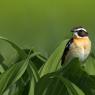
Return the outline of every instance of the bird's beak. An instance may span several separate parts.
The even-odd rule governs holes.
[[[74,33],[73,37],[76,38],[78,38],[78,36],[77,32],[74,32]]]

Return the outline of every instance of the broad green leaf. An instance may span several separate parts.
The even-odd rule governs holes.
[[[89,57],[86,61],[84,67],[85,71],[90,75],[95,75],[95,59],[93,57]]]
[[[35,95],[85,95],[83,91],[80,89],[74,84],[68,80],[64,78],[64,77],[60,75],[56,75],[56,73],[52,73],[54,74],[48,74],[44,76],[44,77],[40,79],[36,86],[35,91]]]
[[[79,95],[87,95],[81,90],[83,89],[81,89],[73,83],[71,83],[74,88],[78,94]]]
[[[0,73],[3,73],[6,69],[7,67],[4,63],[4,58],[0,53]]]
[[[61,83],[58,81],[57,82],[57,78],[50,78],[51,75],[47,74],[48,75],[43,76],[38,82],[36,85],[35,90],[35,95],[53,95],[54,92],[54,95],[55,95],[56,92],[56,94],[57,95],[59,95],[57,93],[59,93],[59,90],[57,89],[64,88],[62,85],[60,86]],[[65,88],[64,91],[65,93]],[[63,93],[63,90],[62,91]]]
[[[70,95],[84,95],[86,94],[73,83],[66,79],[61,76],[57,76],[62,82],[66,87],[69,94]]]
[[[9,87],[9,93],[6,95],[21,95],[22,93],[22,91],[24,87],[22,85],[21,87],[21,83],[23,82],[19,81],[19,86],[16,84],[11,85],[11,87]]]
[[[24,51],[11,41],[1,36],[0,35],[0,39],[5,41],[9,43],[17,52],[22,59],[25,59],[26,57],[26,53]]]
[[[7,88],[8,87],[12,84],[16,82],[17,80],[21,78],[21,77],[25,71],[28,65],[29,61],[29,59],[25,60],[24,60],[16,64],[13,64],[13,66],[11,66],[8,70],[1,74],[0,79],[0,95],[4,94],[3,93]]]
[[[33,74],[32,75],[32,77],[30,85],[29,94],[27,95],[34,95],[34,91],[35,85],[38,81],[40,78],[39,73],[38,75],[38,70],[37,69],[32,61],[30,61],[29,67],[29,71],[28,69],[29,73]]]
[[[9,95],[9,89],[7,89],[4,93],[3,95]]]
[[[38,53],[33,52],[35,51],[29,50],[28,49],[28,53],[26,53],[26,50],[23,50],[20,48],[15,44],[7,39],[3,37],[0,37],[0,39],[5,41],[9,43],[18,53],[18,54],[22,60],[23,59],[27,57],[26,56],[30,53],[30,51],[32,52],[31,56],[31,60],[32,59],[38,55]]]
[[[29,82],[26,84],[24,83],[22,79],[18,79],[20,80],[10,86],[9,89],[9,93],[6,95],[28,95],[29,88],[30,86],[30,82]]]
[[[29,82],[26,86],[25,84],[23,92],[21,95],[28,95],[30,86],[30,80]]]
[[[25,49],[24,50],[19,47],[14,43],[13,42],[1,36],[0,37],[1,40],[3,40],[9,43],[17,51],[18,55],[19,55],[20,59],[25,59],[30,52],[30,49]],[[40,68],[40,66],[46,61],[46,58],[44,57],[40,53],[39,54],[36,54],[34,50],[31,50],[31,51],[36,56],[32,57],[32,59],[31,59],[35,64],[37,64],[36,66],[37,66],[38,68]],[[14,59],[17,60],[18,59],[19,60],[17,56],[17,59]],[[36,63],[39,62],[39,65]],[[38,52],[37,52],[38,53]],[[40,61],[40,62],[39,61]]]
[[[35,95],[34,92],[36,81],[35,83],[35,79],[34,76],[31,80],[30,86],[29,93],[28,95]]]
[[[34,65],[35,63],[36,68],[39,70],[41,66],[45,63],[47,59],[40,54],[42,53],[35,51],[37,50],[32,49],[31,53],[32,55],[31,56],[31,60],[33,63]],[[30,50],[31,49],[24,49],[25,53],[28,54],[29,54]]]
[[[82,89],[83,92],[87,95],[95,95],[95,79],[90,76],[89,74],[84,71],[84,67],[83,69],[81,65],[82,63],[79,62],[79,61],[75,59],[73,60],[64,68],[63,68],[59,74],[61,73],[61,76],[63,73],[63,76],[72,82],[76,85],[81,89]]]
[[[61,57],[63,53],[65,46],[67,42],[67,40],[65,41],[63,41],[54,52],[47,61],[40,72],[40,76],[42,76],[48,73],[50,73],[56,71],[58,66],[61,59]]]
[[[29,68],[30,68],[29,72],[30,70],[30,74],[31,72],[36,82],[38,82],[38,81],[40,77],[38,73],[38,71],[34,64],[32,64],[34,63],[30,61]]]
[[[45,63],[45,59],[39,54],[41,53],[36,52],[35,51],[31,57],[31,61],[33,62],[33,65],[34,63],[37,69],[38,70],[39,70],[41,66]]]

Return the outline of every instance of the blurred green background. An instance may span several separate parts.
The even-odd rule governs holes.
[[[88,31],[92,40],[94,41],[95,21],[95,0],[0,0],[0,35],[5,37],[19,45],[20,47],[25,48],[29,48],[33,47],[40,51],[44,54],[46,55],[50,55],[60,42],[65,39],[70,37],[72,35],[70,31],[71,28],[77,26],[84,26]],[[6,47],[0,42],[1,43],[0,48],[3,48],[6,52],[8,47],[6,45]]]

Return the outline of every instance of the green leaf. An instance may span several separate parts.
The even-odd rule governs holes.
[[[36,82],[38,82],[38,81],[40,77],[38,73],[37,69],[33,63],[33,62],[30,61],[29,68],[30,68],[29,72],[32,73],[33,76]]]
[[[34,92],[35,86],[36,84],[34,76],[31,80],[30,86],[29,93],[28,95],[35,95]]]
[[[25,71],[28,65],[29,59],[25,60],[24,60],[16,64],[12,64],[14,65],[12,66],[6,71],[2,74],[1,73],[0,80],[0,95],[4,94],[3,93],[7,88],[8,87],[12,84],[16,82],[17,80],[21,78],[21,77]]]
[[[29,68],[28,70],[31,75],[32,73],[32,77],[30,85],[29,94],[30,95],[34,95],[34,91],[35,85],[38,81],[40,78],[39,73],[38,75],[38,70],[37,69],[32,61],[30,61]]]
[[[66,79],[61,76],[57,76],[62,82],[66,87],[69,94],[70,95],[85,95],[83,91],[80,89],[73,83]]]
[[[35,51],[33,48],[31,51],[32,56],[31,54],[31,60],[33,63],[34,65],[35,63],[36,68],[39,70],[41,66],[45,63],[47,59],[40,54],[42,53]],[[30,50],[31,49],[24,49],[25,53],[28,54],[29,54]]]
[[[90,75],[95,75],[95,59],[93,57],[89,57],[86,61],[84,67],[85,71]]]
[[[19,86],[16,84],[11,85],[11,87],[9,87],[9,91],[7,95],[21,95],[22,91],[22,89],[25,87],[21,86],[21,81],[19,81]]]
[[[4,63],[4,58],[0,53],[0,73],[3,73],[6,69],[7,67]]]
[[[62,73],[60,74],[62,75],[76,85],[80,88],[81,88],[83,92],[87,95],[95,95],[95,78],[91,77],[88,73],[85,72],[84,68],[82,68],[81,64],[83,63],[81,63],[76,59],[75,59],[71,61],[66,67],[61,70],[60,70],[58,74]]]
[[[40,68],[46,61],[40,54],[41,53],[33,52],[33,55],[31,56],[31,60],[33,63],[33,65],[34,63],[36,67],[38,71]],[[34,55],[35,55],[35,56],[34,57]]]
[[[5,41],[9,43],[17,52],[22,59],[25,59],[26,57],[26,53],[24,51],[11,41],[1,36],[0,35],[0,39]]]
[[[54,52],[49,58],[45,64],[40,72],[40,76],[42,76],[48,73],[50,73],[56,71],[58,67],[59,63],[61,59],[61,57],[63,53],[65,46],[67,42],[67,40],[65,41],[63,41]]]
[[[37,84],[35,90],[35,95],[85,95],[81,89],[80,89],[74,84],[68,80],[64,78],[64,77],[60,75],[56,75],[56,73],[52,73],[54,74],[48,74],[41,78]]]

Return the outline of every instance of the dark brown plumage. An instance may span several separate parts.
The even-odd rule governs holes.
[[[73,42],[73,38],[71,38],[68,42],[65,47],[65,49],[62,56],[62,60],[61,65],[64,64],[65,58],[68,52],[70,47]]]

